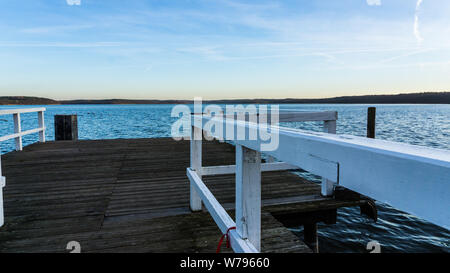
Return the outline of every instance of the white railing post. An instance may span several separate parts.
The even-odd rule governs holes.
[[[196,172],[200,179],[202,178],[202,172],[201,174],[202,168],[202,129],[192,126],[191,130],[190,147],[190,168]],[[190,209],[193,211],[202,211],[202,203],[200,195],[197,192],[192,182],[190,182]]]
[[[236,231],[242,239],[248,239],[250,243],[254,246],[257,251],[260,251],[261,247],[261,162],[261,156],[260,152],[246,148],[240,145],[236,145]]]
[[[41,142],[45,142],[45,128],[44,115],[44,111],[39,111],[38,114],[38,124],[40,129],[41,127],[42,131],[39,132],[39,141]]]
[[[1,154],[0,156],[0,227],[2,227],[4,223],[4,216],[3,199],[3,187],[5,187],[5,177],[2,176],[1,163]]]
[[[332,196],[334,192],[334,182],[324,178],[322,178],[321,189],[321,194],[324,196]],[[332,120],[328,121],[324,121],[324,132],[332,134],[336,134],[336,120]]]
[[[14,115],[13,113],[14,127],[14,133],[16,134],[20,134],[21,132],[21,126],[20,113],[15,113]],[[20,135],[16,137],[15,140],[16,151],[21,151],[22,149],[22,136]]]

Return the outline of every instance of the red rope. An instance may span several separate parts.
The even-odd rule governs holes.
[[[236,229],[236,227],[230,227],[226,232],[226,233],[222,235],[219,241],[218,246],[216,252],[216,253],[220,253],[222,244],[225,237],[226,239],[226,247],[229,248],[230,248],[230,244],[229,233],[230,231]]]

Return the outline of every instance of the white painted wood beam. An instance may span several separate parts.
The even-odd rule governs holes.
[[[202,175],[207,176],[218,175],[231,174],[235,174],[236,172],[236,165],[224,165],[220,166],[214,166],[202,167]],[[272,163],[261,163],[261,171],[264,172],[277,171],[298,169],[298,167],[282,162],[276,162]]]
[[[191,169],[195,171],[201,180],[202,158],[202,129],[194,126],[191,129],[190,150],[190,165]],[[190,184],[190,209],[193,211],[202,211],[202,203],[201,199],[192,182]]]
[[[17,137],[15,137],[15,145],[16,151],[21,151],[22,149],[22,143],[21,126],[20,113],[15,113],[14,115],[13,113],[14,127],[14,133],[17,134]]]
[[[248,239],[253,246],[259,251],[261,247],[261,156],[260,152],[246,148],[240,145],[236,145],[236,226],[236,230],[242,239]]]
[[[16,133],[5,136],[0,137],[0,142],[11,139],[21,137],[25,135],[41,132],[45,131],[45,127],[43,128],[38,128],[25,131],[21,131],[20,133]]]
[[[37,112],[46,111],[46,108],[26,108],[22,109],[6,109],[0,110],[0,115],[16,114],[21,113],[26,113]]]
[[[187,170],[187,175],[191,183],[199,194],[202,200],[213,219],[223,234],[225,234],[229,228],[237,226],[232,219],[210,191],[202,181],[201,179],[195,171],[189,168]],[[249,240],[241,238],[235,230],[231,230],[229,233],[230,238],[231,246],[236,253],[258,253],[259,251],[251,244]]]
[[[334,193],[334,185],[335,183],[331,180],[325,179],[327,178],[322,178],[321,189],[321,194],[324,196],[332,196]],[[328,121],[324,121],[324,132],[327,133],[332,134],[336,134],[336,120],[330,120]]]
[[[44,142],[46,141],[45,136],[45,124],[44,115],[44,111],[39,111],[38,114],[38,124],[40,129],[42,129],[43,130],[39,131],[39,140],[40,142]]]

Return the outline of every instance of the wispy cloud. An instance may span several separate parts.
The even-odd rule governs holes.
[[[407,51],[411,52],[382,60],[380,63],[387,63],[400,58],[427,52],[435,49],[423,49],[419,51],[412,51],[415,47],[364,47],[342,48],[323,48],[315,47],[311,48],[305,47],[301,47],[302,43],[294,42],[263,42],[261,43],[242,43],[223,45],[216,44],[214,45],[205,45],[189,48],[181,48],[177,49],[178,52],[191,53],[198,55],[207,60],[214,61],[231,61],[252,60],[275,59],[291,58],[314,57],[320,57],[328,62],[332,62],[336,64],[341,63],[348,55],[370,56],[374,54],[384,54],[397,53]],[[239,49],[238,53],[235,48]]]
[[[81,0],[66,0],[67,4],[71,6],[75,5],[79,5],[77,6],[81,5]]]
[[[429,48],[431,49],[423,49],[417,50],[410,52],[399,55],[386,59],[383,60],[379,63],[388,63],[393,61],[399,59],[403,58],[417,55],[429,52],[435,50],[437,50],[433,48]]]
[[[367,4],[370,6],[380,6],[381,4],[381,0],[366,0]]]
[[[48,26],[34,27],[22,29],[20,31],[24,33],[36,34],[51,33],[60,33],[64,32],[80,30],[92,28],[95,27],[92,25],[64,25],[60,26]]]
[[[185,53],[191,53],[202,56],[208,59],[218,61],[223,61],[231,59],[227,57],[226,57],[218,50],[219,46],[200,46],[202,47],[186,48],[180,49],[177,51]]]
[[[44,42],[0,42],[0,47],[49,47],[72,48],[83,48],[106,47],[118,47],[123,45],[123,43],[115,42],[98,42],[76,43],[72,43]]]
[[[419,15],[420,7],[423,1],[424,0],[418,0],[416,4],[416,9],[414,23],[414,34],[419,44],[423,41],[423,39],[420,32],[419,25]]]
[[[243,10],[263,10],[277,8],[279,7],[279,4],[273,3],[265,3],[251,4],[238,2],[234,1],[226,0],[221,0],[220,2],[227,6],[238,9]],[[381,0],[377,0],[379,1]]]

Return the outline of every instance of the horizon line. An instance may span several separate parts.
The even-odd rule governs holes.
[[[273,98],[266,98],[262,97],[256,98],[228,98],[206,99],[201,99],[204,101],[227,101],[250,100],[322,100],[342,98],[370,97],[395,96],[404,95],[437,94],[441,94],[450,93],[450,91],[430,91],[428,92],[412,92],[404,93],[382,94],[351,95],[336,96],[330,97],[323,97],[309,98],[295,97]],[[165,98],[161,99],[153,98],[90,98],[63,99],[51,98],[47,97],[14,95],[8,95],[6,96],[0,96],[0,99],[5,98],[18,98],[41,99],[52,100],[57,102],[78,101],[82,100],[85,101],[116,100],[137,101],[193,101],[195,98]],[[202,97],[200,96],[193,96],[196,97]]]

